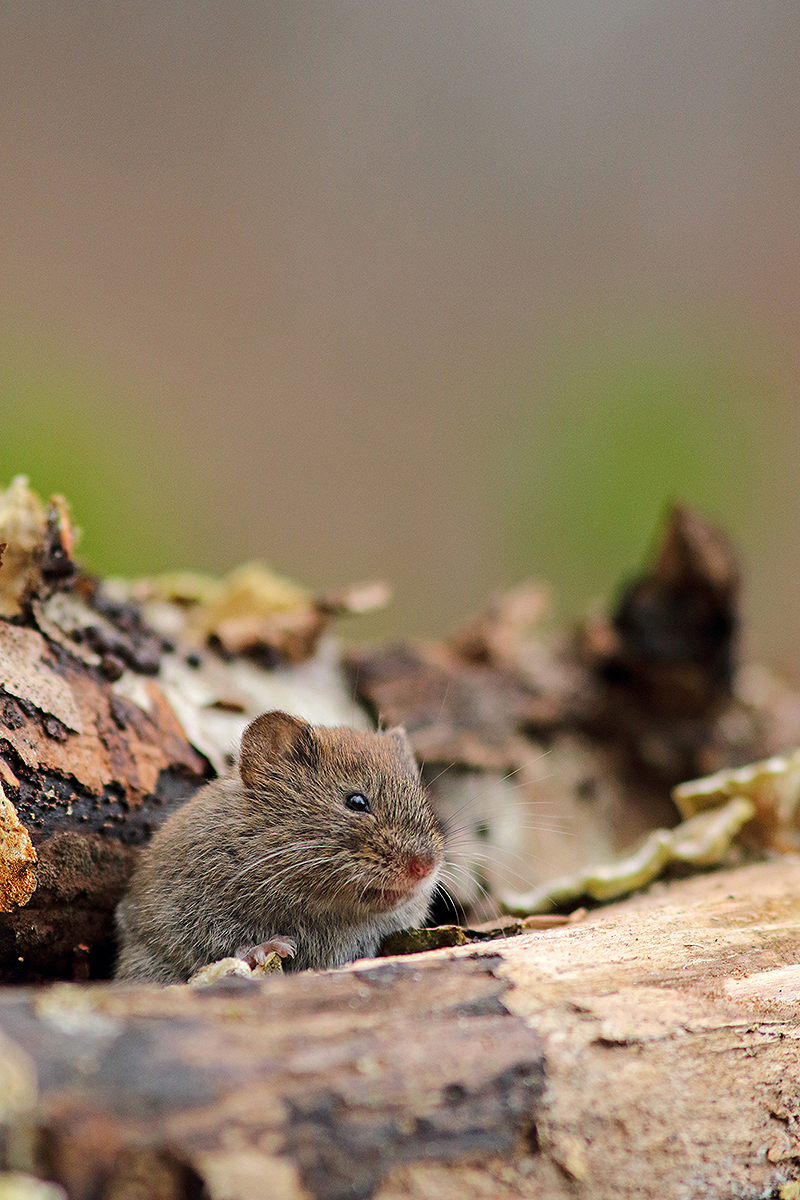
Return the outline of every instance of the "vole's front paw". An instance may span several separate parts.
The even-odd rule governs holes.
[[[297,947],[294,940],[286,937],[276,937],[257,945],[241,949],[236,952],[236,957],[244,960],[253,970],[258,966],[266,966],[269,954],[276,953],[282,958],[295,956]]]

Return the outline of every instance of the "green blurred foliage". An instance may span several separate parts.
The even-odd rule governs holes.
[[[140,406],[122,394],[119,385],[87,371],[46,345],[8,335],[0,341],[0,411],[3,425],[0,440],[0,487],[6,487],[15,475],[27,475],[33,490],[43,499],[54,493],[65,495],[82,536],[78,548],[79,556],[93,568],[105,574],[137,575],[172,565],[176,536],[174,524],[158,507],[146,485],[149,470],[170,471],[162,446],[155,443]]]
[[[689,339],[649,333],[589,339],[553,354],[549,371],[519,388],[518,433],[508,451],[508,554],[517,575],[538,575],[556,587],[560,608],[573,612],[637,570],[659,532],[667,506],[674,501],[690,503],[738,537],[747,531],[756,505],[766,449],[758,418],[764,414],[763,381],[738,361],[728,339]]]
[[[553,584],[561,613],[575,614],[595,596],[605,596],[638,569],[658,532],[667,505],[673,500],[691,503],[722,524],[741,545],[770,515],[763,481],[770,437],[768,378],[751,343],[740,354],[730,338],[673,336],[650,330],[551,340],[513,381],[509,358],[501,365],[506,379],[493,385],[499,403],[486,427],[487,519],[496,528],[490,577],[505,581],[534,576]],[[0,452],[0,487],[24,473],[42,499],[55,492],[65,495],[83,535],[78,552],[89,565],[104,574],[140,575],[180,567],[219,570],[228,565],[226,524],[214,526],[214,498],[191,438],[169,406],[141,391],[135,403],[119,382],[84,369],[51,347],[8,336],[0,342],[0,410],[4,416]],[[454,427],[453,457],[441,470],[458,472],[462,449]],[[403,585],[388,563],[387,574]]]

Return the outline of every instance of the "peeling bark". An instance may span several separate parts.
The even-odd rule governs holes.
[[[114,692],[112,683],[65,654],[35,630],[0,622],[0,679],[5,695],[0,698],[0,752],[9,806],[35,852],[28,866],[29,887],[24,907],[0,913],[0,980],[7,982],[108,973],[113,955],[111,914],[127,883],[135,856],[132,846],[143,843],[170,810],[209,776],[208,763],[190,744],[155,682],[141,680],[150,711]]]

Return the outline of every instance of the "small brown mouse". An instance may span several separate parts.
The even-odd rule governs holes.
[[[383,936],[425,920],[443,859],[443,835],[420,782],[418,768],[405,733],[399,729],[376,733],[314,726],[278,710],[259,716],[244,731],[236,774],[208,784],[166,821],[142,855],[128,892],[116,911],[121,945],[116,978],[167,983],[184,981],[206,964],[233,955],[261,962],[270,948],[292,957],[284,964],[292,969],[334,967],[374,952]]]

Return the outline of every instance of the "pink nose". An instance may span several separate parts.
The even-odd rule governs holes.
[[[414,855],[409,857],[406,861],[406,870],[408,875],[415,878],[421,879],[430,874],[433,869],[435,861],[434,857],[430,854],[426,855]]]

